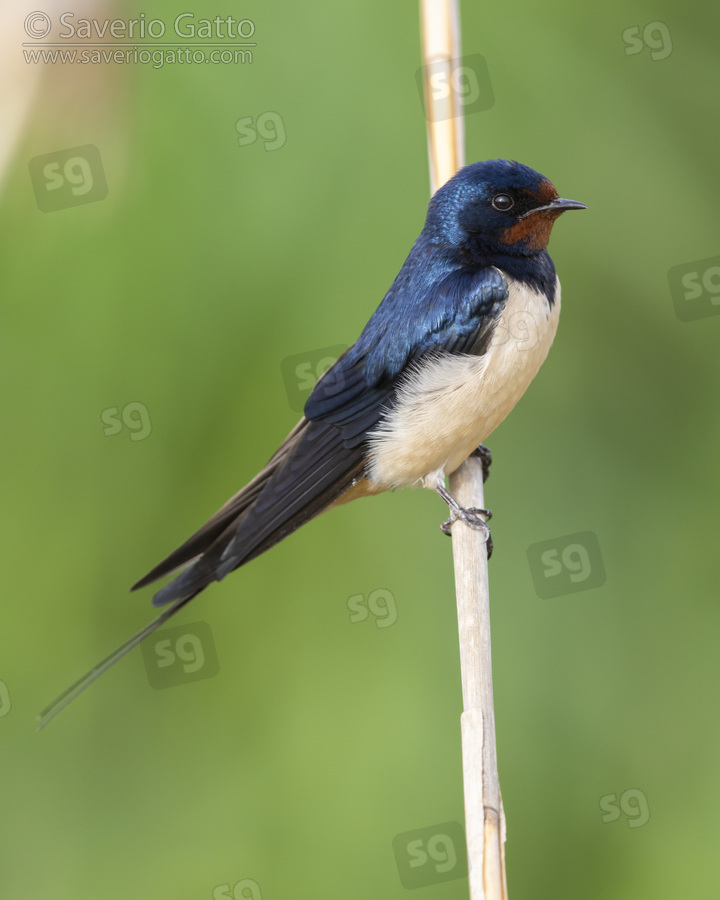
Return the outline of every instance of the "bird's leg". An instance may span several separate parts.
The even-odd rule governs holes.
[[[450,512],[450,518],[439,527],[447,536],[451,535],[451,529],[454,522],[460,520],[468,526],[482,532],[486,539],[488,558],[491,556],[493,547],[490,531],[486,521],[492,517],[492,512],[486,509],[476,508],[463,508],[449,493],[442,484],[437,484],[434,489],[448,505]]]
[[[483,482],[487,481],[490,471],[490,466],[492,462],[492,455],[490,449],[481,444],[472,452],[471,456],[479,458],[482,464],[483,478]]]

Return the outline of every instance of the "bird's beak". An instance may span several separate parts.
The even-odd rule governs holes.
[[[530,215],[544,211],[554,212],[558,214],[568,210],[577,209],[587,209],[587,206],[577,201],[561,198],[557,198],[548,204],[540,207],[536,207],[520,218],[525,218]]]

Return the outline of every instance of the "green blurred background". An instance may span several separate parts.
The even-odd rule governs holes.
[[[3,564],[0,638],[3,896],[163,900],[236,896],[261,898],[466,898],[466,877],[404,889],[393,851],[394,836],[463,819],[459,720],[461,702],[451,546],[438,530],[445,506],[428,491],[405,491],[337,509],[195,600],[171,625],[209,627],[219,663],[217,675],[155,690],[137,649],[40,734],[33,716],[67,685],[150,618],[150,591],[128,596],[127,587],[180,542],[259,469],[297,419],[282,361],[352,342],[386,291],[422,225],[428,197],[425,123],[415,81],[420,58],[416,4],[277,3],[193,4],[194,18],[234,15],[256,23],[251,65],[47,65],[4,180],[0,217]],[[661,1],[589,8],[566,2],[463,5],[463,52],[486,57],[496,102],[466,119],[468,161],[499,156],[522,160],[590,209],[560,220],[549,246],[563,282],[562,325],[548,361],[519,407],[488,442],[496,457],[485,500],[494,511],[491,573],[494,673],[500,776],[508,822],[507,874],[512,900],[717,897],[720,776],[718,761],[718,343],[720,324],[711,278],[701,314],[679,319],[667,270],[714,258],[718,251],[718,9]],[[44,213],[37,207],[29,160],[89,143],[98,147],[108,186],[105,199]],[[596,534],[607,579],[603,585],[547,599],[537,596],[527,548],[585,532]],[[114,3],[88,11],[97,18],[173,19],[187,8],[158,0],[145,7]],[[285,142],[240,144],[236,121],[275,111]],[[382,590],[398,621],[353,615],[347,600]],[[6,37],[6,53],[21,56],[22,29]],[[20,63],[14,91],[39,68]]]

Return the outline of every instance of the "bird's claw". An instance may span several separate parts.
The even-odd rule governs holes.
[[[483,482],[487,481],[490,471],[490,466],[492,462],[492,455],[490,449],[481,444],[472,452],[471,456],[478,458],[481,462],[483,475]]]
[[[440,526],[443,532],[450,537],[452,525],[459,520],[468,526],[483,533],[486,542],[488,560],[491,554],[493,546],[489,528],[486,523],[492,516],[492,512],[486,509],[476,508],[463,508],[453,496],[447,491],[442,483],[435,484],[435,490],[447,504],[450,512],[450,518]]]
[[[452,525],[457,521],[461,521],[468,526],[483,533],[486,541],[488,558],[492,555],[493,544],[490,531],[486,521],[492,518],[492,513],[490,510],[478,508],[465,508],[459,507],[456,509],[451,507],[450,512],[450,516],[440,527],[444,534],[451,536]]]

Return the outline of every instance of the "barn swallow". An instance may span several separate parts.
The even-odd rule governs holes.
[[[457,518],[489,535],[483,510],[464,510],[445,489],[445,479],[489,436],[515,406],[544,361],[555,336],[560,308],[560,284],[546,247],[555,221],[566,210],[587,208],[582,203],[560,198],[553,184],[535,170],[516,162],[495,159],[466,166],[436,192],[429,203],[425,225],[389,290],[357,340],[318,381],[304,408],[304,415],[264,468],[199,530],[133,586],[134,591],[180,569],[184,570],[154,595],[153,605],[167,609],[74,685],[40,715],[44,725],[91,682],[208,586],[269,549],[302,525],[335,505],[395,488],[420,485],[438,491],[451,509],[446,531]],[[525,341],[516,336],[518,322],[524,323]]]

